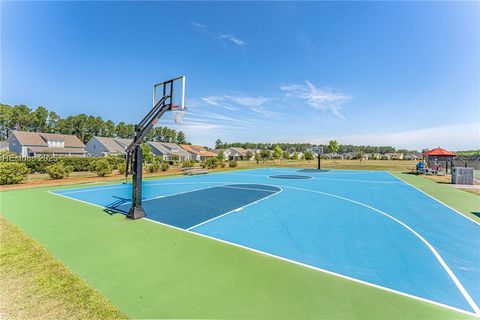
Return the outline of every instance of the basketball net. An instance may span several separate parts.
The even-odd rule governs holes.
[[[177,124],[183,124],[183,120],[186,110],[186,108],[183,108],[179,106],[172,106],[172,109],[171,109],[173,113],[176,125]]]

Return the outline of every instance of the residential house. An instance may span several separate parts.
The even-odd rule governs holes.
[[[146,142],[151,147],[152,151],[155,155],[160,156],[166,161],[170,161],[177,160],[181,162],[185,161],[190,159],[191,157],[190,153],[185,150],[177,144],[173,143],[155,142]]]
[[[385,156],[390,160],[403,160],[404,155],[402,154],[404,153],[385,153],[384,156]]]
[[[9,145],[8,141],[0,141],[0,151],[8,151],[9,149]]]
[[[191,145],[181,144],[180,146],[191,155],[191,159],[195,161],[203,161],[207,159],[208,158],[216,157],[218,155],[213,152],[207,151],[204,147],[196,145]]]
[[[108,137],[104,137],[94,136],[88,142],[86,146],[86,150],[90,156],[99,157],[103,157],[111,155],[122,156],[126,156],[126,149],[128,145],[132,143],[133,139],[128,139]]]
[[[344,155],[343,154],[333,153],[324,154],[326,155],[324,156],[328,159],[344,159]]]
[[[304,154],[303,152],[291,152],[289,155],[290,159],[294,159],[293,158],[296,153],[296,158],[298,158],[293,160],[298,160],[302,159],[302,158]]]
[[[218,156],[222,151],[222,153],[225,152],[225,149],[211,149],[209,151],[214,153]]]
[[[77,136],[72,135],[45,133],[11,130],[8,138],[9,148],[10,151],[15,152],[21,156],[53,155],[60,156],[85,156],[87,152],[83,143]]]
[[[247,153],[247,150],[243,148],[237,147],[230,147],[224,151],[225,158],[229,160],[230,161],[235,161],[242,160],[246,157]]]
[[[252,156],[247,160],[253,161],[255,160],[255,156],[256,154],[260,154],[261,150],[262,149],[255,148],[251,148],[253,149],[246,149],[248,154],[248,152],[250,152]]]
[[[418,160],[423,158],[422,154],[416,153],[410,153],[412,154],[408,154],[404,155],[403,159],[406,160]]]

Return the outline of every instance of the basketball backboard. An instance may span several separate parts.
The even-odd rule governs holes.
[[[152,108],[162,97],[166,96],[168,97],[165,102],[169,107],[171,109],[185,109],[185,76],[181,76],[176,78],[156,84],[153,87]]]
[[[312,150],[312,151],[318,155],[322,155],[324,153],[323,146],[315,146],[317,147],[313,147]]]

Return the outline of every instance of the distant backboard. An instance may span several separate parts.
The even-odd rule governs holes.
[[[317,147],[313,147],[312,150],[315,153],[319,155],[322,155],[324,153],[323,146],[315,146]]]
[[[168,96],[166,103],[170,108],[177,109],[185,109],[185,76],[181,76],[176,78],[163,82],[153,85],[153,89],[152,108],[163,96]]]

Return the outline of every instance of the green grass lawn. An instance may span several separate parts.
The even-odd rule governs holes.
[[[131,221],[120,215],[109,215],[100,208],[53,195],[47,192],[61,187],[51,187],[0,192],[2,215],[33,239],[41,243],[53,257],[57,259],[131,318],[275,318],[350,319],[467,319],[471,317],[454,311],[344,279],[213,240],[198,236],[143,220]],[[410,182],[426,188],[432,187],[419,182],[424,178],[412,176]],[[439,188],[450,188],[439,184]],[[443,192],[438,191],[440,198]]]

